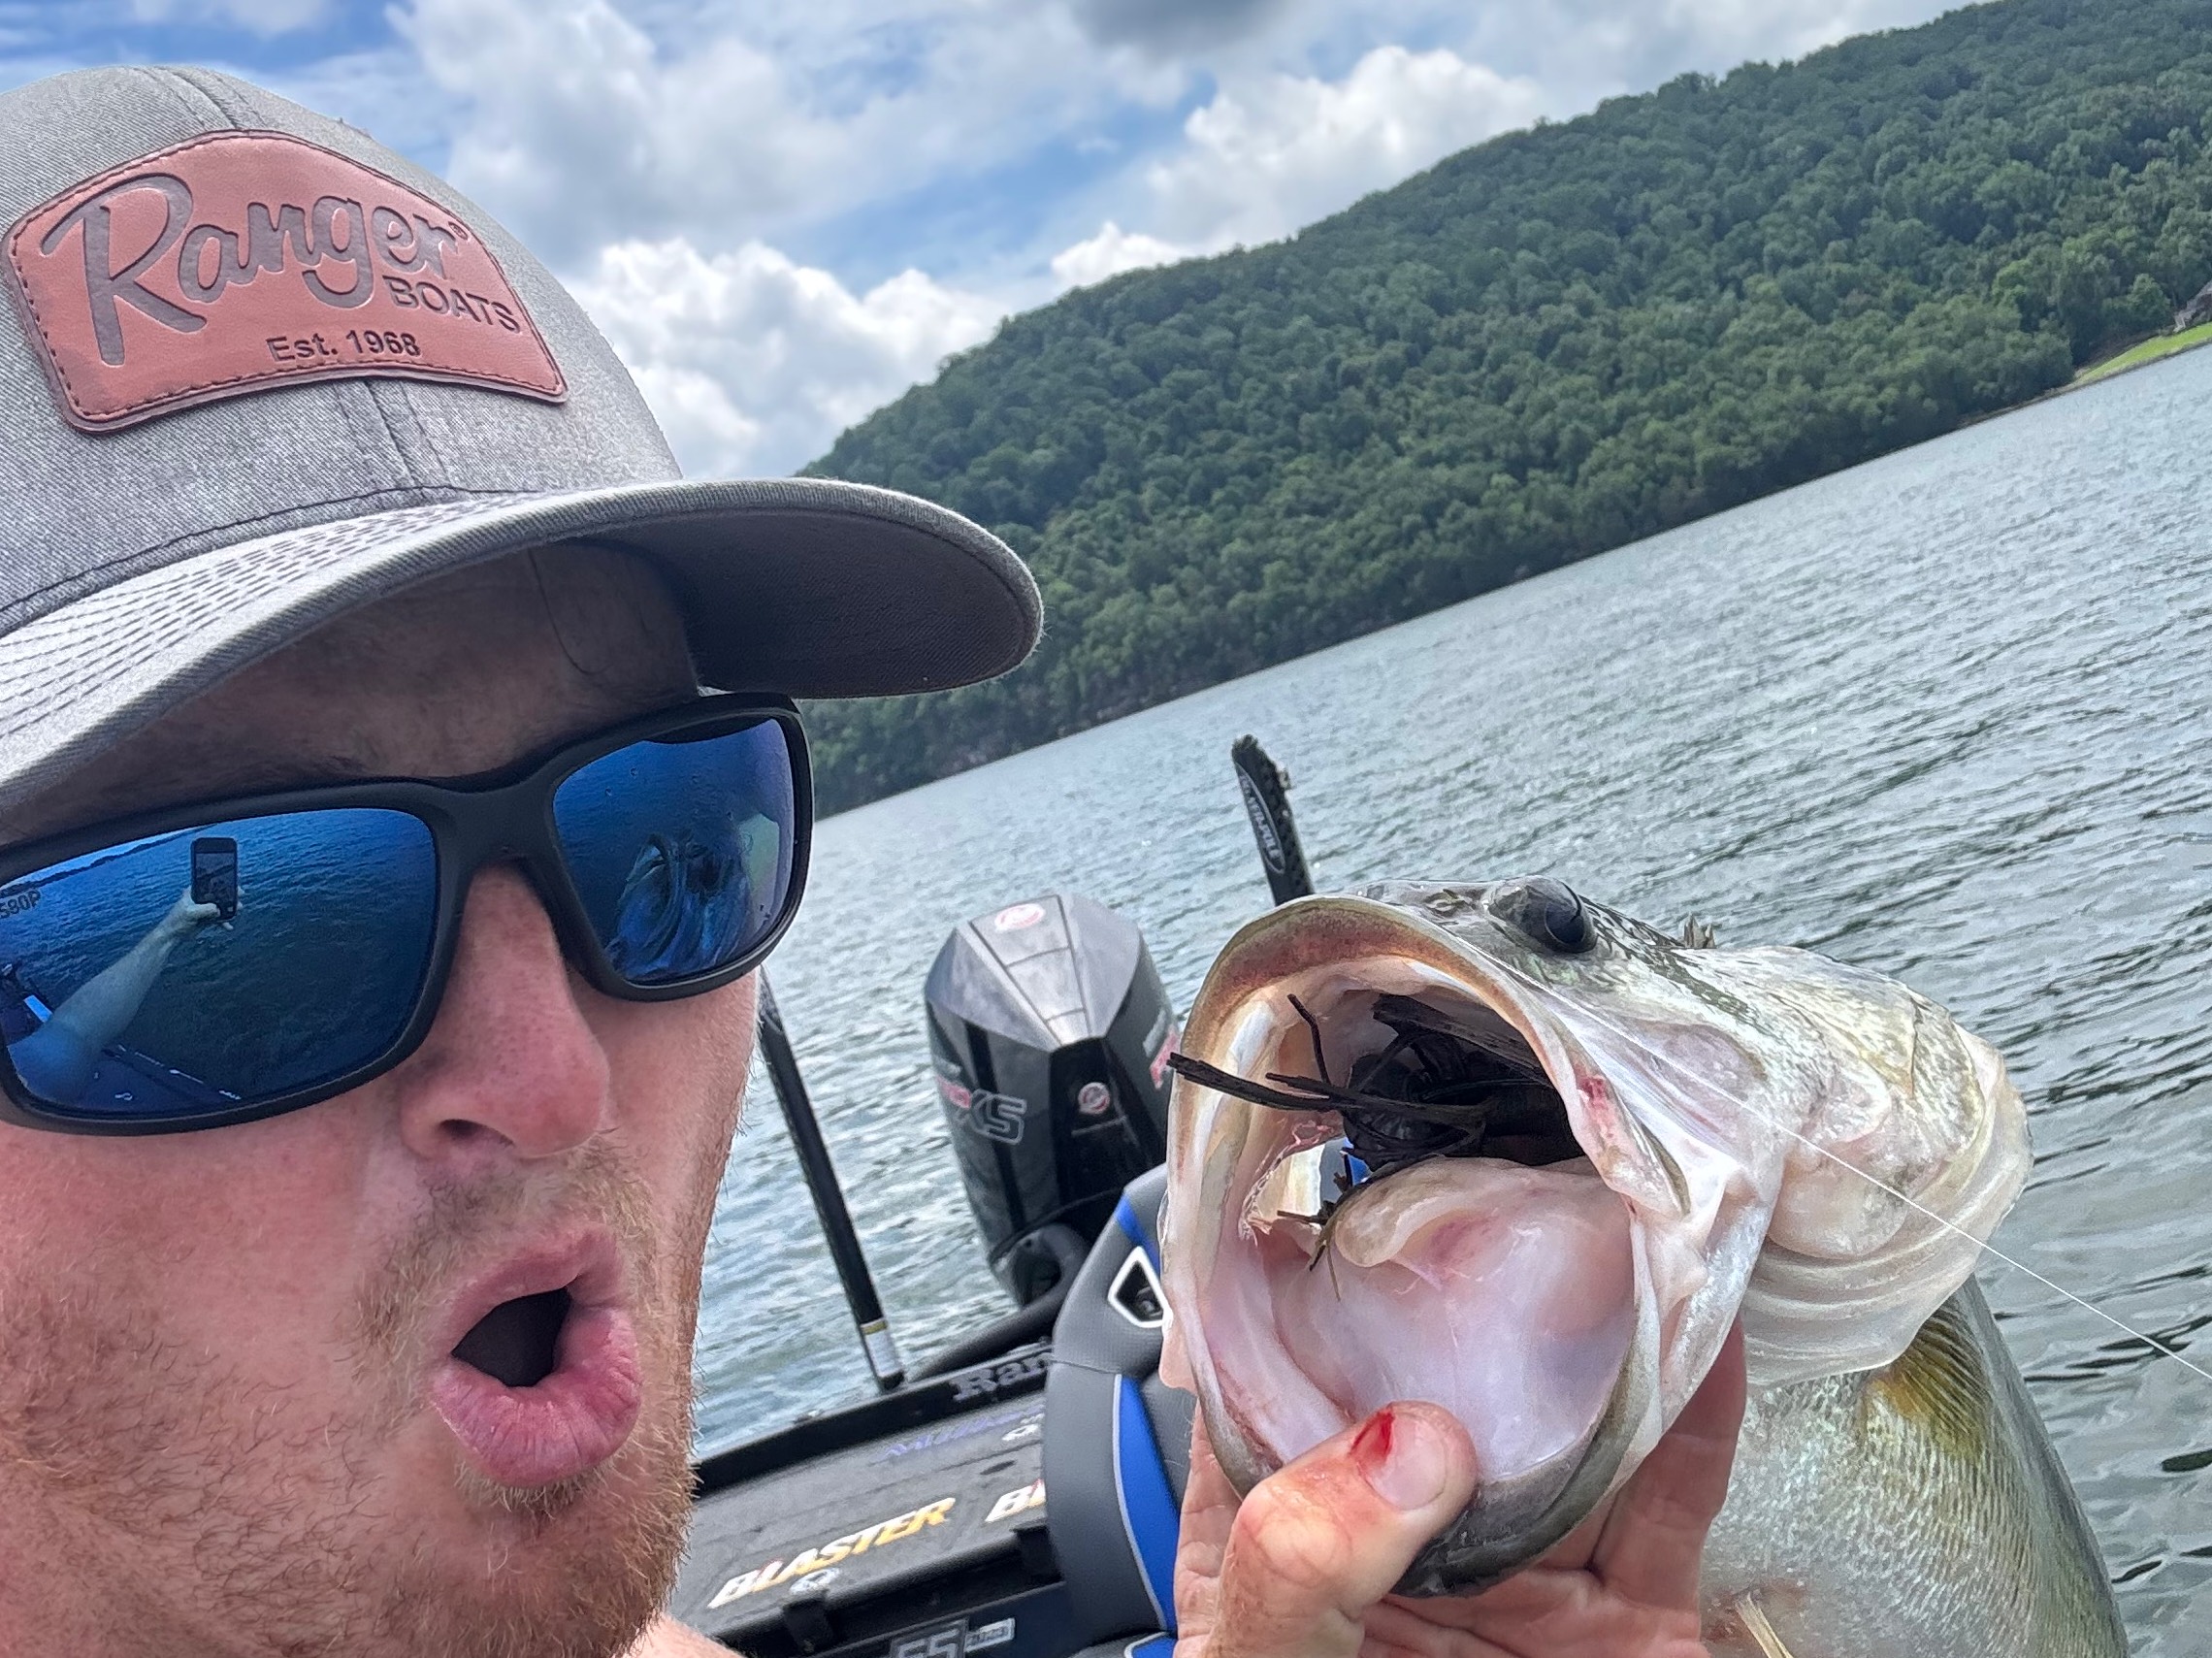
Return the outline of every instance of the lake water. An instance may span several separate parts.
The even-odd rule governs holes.
[[[1225,757],[1232,738],[1252,731],[1294,775],[1293,803],[1317,883],[1550,872],[1615,906],[1664,924],[1694,911],[1731,942],[1799,943],[1905,979],[2004,1051],[2033,1110],[2037,1167],[1998,1245],[2127,1323],[2184,1349],[2212,1317],[2212,350],[2041,405],[1716,518],[823,824],[810,897],[771,971],[899,1342],[917,1356],[1008,1306],[983,1267],[929,1080],[919,995],[932,955],[960,919],[1051,890],[1086,893],[1140,924],[1182,1008],[1224,937],[1268,899]],[[2212,1608],[2212,1383],[1995,1261],[1983,1280],[2103,1545],[2141,1653],[2197,1653]],[[716,1218],[699,1340],[700,1445],[718,1447],[866,1389],[865,1371],[770,1097],[762,1084]]]

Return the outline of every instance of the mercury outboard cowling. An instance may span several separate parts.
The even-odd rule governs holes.
[[[1163,986],[1138,928],[1110,910],[1081,896],[1053,894],[1003,908],[960,926],[939,952],[927,980],[927,1027],[936,1079],[967,1192],[993,1273],[1025,1306],[1077,1271],[1129,1179],[1164,1159],[1169,1077],[1165,1064],[1180,1032]]]

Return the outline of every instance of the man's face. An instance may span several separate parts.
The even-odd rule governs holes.
[[[122,1140],[0,1129],[0,1650],[100,1653],[598,1654],[618,1650],[658,1607],[687,1518],[689,1367],[701,1252],[750,1055],[751,981],[686,1000],[634,1004],[598,995],[566,965],[544,910],[516,869],[490,867],[470,890],[451,979],[429,1039],[404,1064],[348,1094],[280,1118],[199,1133]],[[615,556],[567,551],[511,560],[448,578],[346,619],[225,683],[77,775],[3,828],[10,842],[172,802],[344,777],[470,775],[695,694],[679,621],[652,578]],[[569,1414],[513,1412],[519,1450],[500,1422],[501,1392],[451,1353],[488,1298],[572,1284],[561,1362],[586,1393]]]

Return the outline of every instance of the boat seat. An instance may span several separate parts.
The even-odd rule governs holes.
[[[1174,1646],[1174,1637],[1155,1633],[1151,1635],[1118,1639],[1096,1643],[1076,1654],[1073,1658],[1167,1658]]]
[[[1162,1166],[1132,1180],[1080,1270],[1055,1326],[1042,1451],[1048,1531],[1069,1595],[1075,1638],[1088,1648],[1085,1658],[1165,1658],[1174,1632],[1173,1573],[1195,1400],[1164,1384],[1156,1377],[1165,1309],[1159,1285],[1158,1218],[1167,1179]]]

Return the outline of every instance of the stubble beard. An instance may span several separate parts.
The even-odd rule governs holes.
[[[283,1394],[184,1337],[159,1307],[117,1294],[30,1292],[0,1300],[0,1489],[28,1488],[55,1545],[80,1640],[106,1629],[115,1651],[154,1658],[414,1658],[448,1652],[477,1658],[611,1658],[627,1649],[660,1607],[672,1579],[689,1518],[690,1366],[701,1256],[715,1190],[711,1179],[657,1248],[643,1186],[614,1157],[596,1146],[578,1153],[554,1195],[541,1178],[447,1194],[365,1284],[345,1334],[356,1406],[342,1418],[302,1419]],[[461,1461],[428,1506],[471,1516],[471,1547],[457,1552],[413,1522],[423,1498],[379,1479],[375,1465],[404,1426],[428,1408],[418,1393],[423,1327],[462,1262],[482,1262],[521,1220],[554,1216],[602,1221],[615,1233],[628,1270],[646,1389],[643,1415],[621,1450],[603,1466],[549,1487],[500,1487]]]

